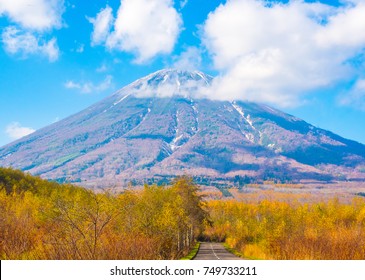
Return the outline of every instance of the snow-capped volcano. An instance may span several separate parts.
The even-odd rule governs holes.
[[[145,77],[138,80],[130,85],[135,86],[142,83],[146,83],[148,85],[153,87],[157,87],[161,86],[165,84],[176,84],[177,88],[183,87],[190,83],[190,81],[194,81],[198,85],[208,85],[213,81],[213,77],[203,73],[199,71],[188,71],[173,69],[164,69],[153,73]]]
[[[211,84],[213,79],[214,78],[199,71],[192,71],[194,72],[172,69],[163,69],[140,79],[123,88],[115,94],[116,98],[120,98],[115,102],[117,103],[130,95],[141,98],[146,97],[163,97],[180,96],[194,98],[203,98],[205,93]]]
[[[245,176],[254,180],[273,178],[285,181],[307,179],[327,180],[365,177],[363,172],[365,164],[365,146],[313,126],[297,118],[265,105],[239,101],[215,101],[204,98],[214,78],[197,71],[190,72],[169,69],[159,71],[133,82],[105,99],[80,112],[10,144],[0,148],[0,165],[22,169],[46,178],[77,183],[86,186],[110,187],[117,185],[125,185],[131,182],[139,184],[145,181],[164,181],[177,175],[192,175],[201,183],[207,183],[211,180],[229,181]]]

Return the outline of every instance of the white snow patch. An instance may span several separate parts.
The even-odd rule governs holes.
[[[264,105],[262,106],[264,107],[269,111],[275,114],[276,116],[278,112],[272,108],[268,106]]]
[[[182,134],[178,136],[173,139],[172,143],[175,144],[184,136]]]
[[[245,118],[244,113],[241,107],[240,107],[236,104],[233,102],[231,103],[235,110],[244,118]]]
[[[173,151],[179,148],[180,147],[182,146],[176,145],[176,143],[182,138],[183,138],[184,135],[182,134],[174,138],[172,142],[169,145],[172,151]]]
[[[259,136],[261,140],[262,138],[263,133],[261,131],[257,131],[259,132]]]
[[[205,77],[201,72],[197,71],[195,71],[195,74],[199,75],[205,82],[208,86],[209,85],[209,81],[206,79],[206,75]]]
[[[194,103],[193,99],[190,99],[191,106],[195,115],[195,117],[196,127],[192,127],[192,129],[191,127],[192,131],[196,132],[198,129],[199,122],[198,115],[198,110],[194,104]]]
[[[129,96],[132,94],[128,94],[124,96],[118,101],[113,103],[114,106],[118,104],[128,97]]]
[[[166,74],[163,79],[162,83],[165,83],[167,80],[169,76],[170,75]]]
[[[180,146],[175,144],[183,137],[183,134],[180,134],[178,127],[177,129],[176,127],[175,132],[176,137],[171,141],[169,145],[171,150],[173,151],[179,148]],[[179,111],[177,111],[176,114],[176,119],[177,125],[178,125],[180,121],[179,116]]]
[[[257,130],[253,125],[253,123],[251,119],[250,120],[250,116],[248,113],[247,117],[245,117],[243,109],[240,107],[234,102],[231,103],[234,109],[241,115],[243,119],[245,119],[248,124],[250,125],[253,130]]]
[[[149,109],[148,107],[147,114],[144,115],[141,122],[140,123],[140,124],[145,121],[145,120],[147,116],[151,111],[150,107]]]
[[[113,108],[113,107],[121,102],[129,96],[132,95],[130,94],[132,93],[128,94],[124,96],[119,100],[113,103],[114,104],[109,107],[109,108],[104,110],[103,113],[106,113],[109,109]]]
[[[171,150],[174,151],[178,148],[180,147],[170,143],[169,145]]]
[[[251,118],[250,120],[250,116],[249,113],[245,119],[246,119],[246,120],[252,128],[256,130],[256,129],[253,125]]]
[[[192,105],[192,108],[196,117],[195,118],[197,126],[198,124],[198,116],[197,118],[198,114],[198,111],[196,107],[194,106],[196,105]]]
[[[244,131],[242,129],[239,123],[237,124],[239,128],[241,133],[242,133],[243,137],[244,135],[246,139],[253,143],[254,141],[254,137],[251,133],[247,133]]]
[[[254,139],[255,139],[254,135],[250,133],[246,133],[245,135],[248,140],[253,143],[254,143]]]

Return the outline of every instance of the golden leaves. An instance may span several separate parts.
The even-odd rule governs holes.
[[[247,203],[235,201],[208,201],[208,209],[214,226],[206,229],[204,233],[206,238],[215,239],[219,236],[221,241],[223,234],[228,245],[242,252],[246,257],[255,258],[294,259],[363,259],[365,255],[365,230],[364,217],[365,205],[364,201],[354,200],[353,204],[342,204],[336,198],[326,203],[319,203],[305,204],[280,202],[266,200],[254,203]]]
[[[78,187],[53,183],[12,170],[0,168],[0,259],[175,259],[180,257],[190,249],[199,234],[206,216],[201,197],[197,194],[198,188],[188,177],[177,178],[171,187],[145,186],[143,190],[134,191],[130,190],[118,195],[111,195],[107,193],[97,193]]]

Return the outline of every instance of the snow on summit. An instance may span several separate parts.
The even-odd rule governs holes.
[[[139,79],[121,90],[117,93],[124,96],[124,90],[131,91],[135,97],[169,97],[176,95],[184,97],[203,98],[206,94],[213,79],[213,77],[198,71],[189,71],[174,69],[164,69],[153,73],[143,78]],[[201,90],[205,88],[207,90]]]

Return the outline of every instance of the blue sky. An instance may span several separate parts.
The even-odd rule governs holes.
[[[365,1],[356,0],[338,1],[320,1],[190,0],[186,1],[158,0],[124,0],[94,1],[50,0],[0,0],[0,146],[77,112],[111,94],[116,90],[141,77],[163,68],[197,69],[218,77],[212,87],[211,98],[222,100],[240,99],[266,103],[299,117],[319,127],[330,130],[344,137],[365,143]]]

